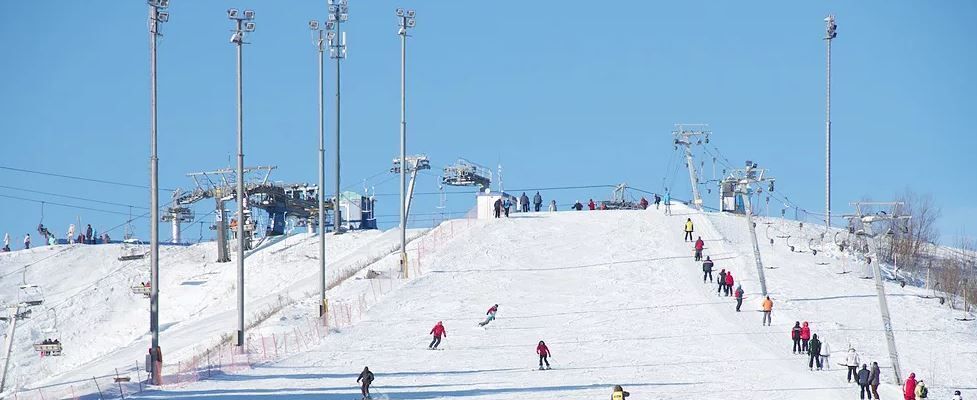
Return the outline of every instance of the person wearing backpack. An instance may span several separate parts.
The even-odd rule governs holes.
[[[923,380],[921,378],[917,383],[917,385],[915,391],[915,395],[916,399],[924,399],[928,397],[928,389],[925,385]]]

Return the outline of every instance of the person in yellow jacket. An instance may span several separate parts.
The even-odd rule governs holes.
[[[626,391],[624,391],[622,387],[619,385],[615,385],[612,395],[611,400],[623,400],[630,395],[630,393]]]
[[[772,322],[771,314],[773,305],[773,303],[769,296],[766,296],[762,303],[763,319],[763,325],[769,326]]]
[[[694,228],[693,223],[690,218],[688,218],[684,228],[685,234],[685,241],[692,242],[693,240],[692,233],[693,235]]]

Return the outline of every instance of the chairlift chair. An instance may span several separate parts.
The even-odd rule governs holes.
[[[34,307],[43,304],[43,295],[38,285],[25,282],[24,282],[18,287],[22,290],[18,295],[18,303],[26,307]],[[26,268],[25,270],[25,278],[26,276]]]
[[[148,283],[142,283],[131,286],[131,290],[133,294],[139,294],[143,295],[147,298],[151,297],[152,288]]]
[[[44,338],[34,343],[33,347],[42,357],[47,356],[61,356],[63,348],[60,339],[60,337],[57,326],[57,316],[54,308],[49,308],[48,310],[53,316],[53,323],[52,327],[41,330]]]
[[[138,240],[134,242],[129,240],[125,240],[121,248],[121,254],[118,260],[121,261],[126,261],[137,260],[145,258],[146,254],[139,246]]]

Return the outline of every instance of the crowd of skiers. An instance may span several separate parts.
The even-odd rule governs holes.
[[[508,217],[511,210],[515,207],[518,212],[530,212],[531,209],[539,213],[543,207],[543,200],[541,194],[537,191],[531,201],[528,195],[524,191],[519,197],[514,197],[506,195],[499,198],[493,203],[494,218]],[[570,207],[571,210],[580,211],[585,209],[592,210],[608,210],[607,202],[597,201],[590,198],[586,205],[578,200],[573,203]],[[670,200],[670,194],[666,191],[664,195],[664,201],[662,196],[654,193],[653,200],[656,210],[664,202],[666,214],[671,215]],[[650,206],[650,202],[645,197],[641,197],[637,205],[641,209],[646,209]],[[555,200],[551,200],[548,204],[547,211],[552,212],[557,211],[557,204]]]
[[[75,224],[69,225],[64,243],[72,244],[77,243],[92,244],[105,243],[109,243],[111,239],[107,233],[103,233],[100,238],[97,233],[90,225],[87,225],[85,232],[75,235]],[[53,245],[58,244],[58,240],[55,234],[47,227],[42,223],[38,225],[37,230],[39,237],[43,238],[43,244]],[[0,251],[4,252],[8,252],[12,251],[11,244],[11,237],[9,233],[4,233],[3,246]],[[26,233],[22,241],[23,245],[23,249],[30,249],[33,243],[31,233]]]

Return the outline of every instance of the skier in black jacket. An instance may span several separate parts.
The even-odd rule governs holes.
[[[818,338],[817,334],[814,334],[811,339],[808,346],[809,356],[810,354],[809,368],[813,371],[816,364],[818,370],[822,370],[822,365],[820,357],[820,353],[822,344]]]
[[[705,283],[708,276],[709,282],[713,282],[712,271],[714,266],[714,262],[713,262],[708,255],[703,263],[702,269],[704,273],[703,278],[703,282]]]
[[[369,387],[372,383],[374,379],[374,374],[367,368],[369,367],[364,367],[364,370],[360,374],[357,380],[358,383],[361,383],[361,391],[364,399],[370,399]]]
[[[797,321],[791,331],[791,336],[793,343],[793,347],[792,351],[795,355],[802,351],[801,340],[801,331],[802,329],[799,321]]]

